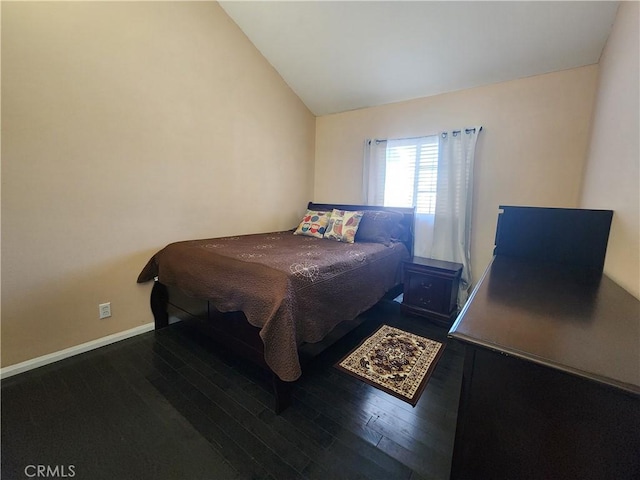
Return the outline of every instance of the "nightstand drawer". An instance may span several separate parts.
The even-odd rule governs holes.
[[[413,274],[409,273],[406,279],[407,285],[405,296],[405,301],[412,305],[435,311],[442,312],[446,310],[445,303],[449,299],[445,297],[448,282],[443,279],[422,274]]]

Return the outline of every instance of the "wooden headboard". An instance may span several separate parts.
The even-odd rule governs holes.
[[[403,216],[401,223],[407,230],[408,234],[408,238],[403,242],[412,256],[413,256],[415,207],[390,207],[365,205],[330,204],[309,202],[307,208],[313,210],[322,211],[326,211],[335,209],[351,211],[362,211],[366,210],[381,211],[388,211],[401,213]]]

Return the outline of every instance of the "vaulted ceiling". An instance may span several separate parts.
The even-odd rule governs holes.
[[[597,63],[612,26],[619,2],[597,1],[530,2],[384,1],[354,1],[350,2],[318,1],[254,2],[222,1],[222,7],[315,115],[322,115],[406,100]]]

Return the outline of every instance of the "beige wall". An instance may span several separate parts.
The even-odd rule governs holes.
[[[136,285],[136,277],[152,253],[170,241],[289,228],[295,225],[312,194],[315,118],[215,2],[127,2],[2,2],[2,366],[6,366],[151,322],[148,302],[150,285]],[[111,301],[113,318],[98,320],[98,303]]]
[[[602,59],[592,138],[588,141],[599,66],[591,66],[390,105],[314,118],[217,4],[206,2],[22,3],[2,2],[2,367],[151,322],[148,300],[150,285],[135,285],[136,276],[153,251],[174,240],[290,228],[296,222],[312,192],[314,201],[361,203],[362,143],[365,138],[390,138],[432,134],[444,129],[483,124],[477,149],[472,256],[476,281],[490,259],[498,204],[610,208],[616,210],[605,271],[639,297],[638,144],[638,2],[623,2]],[[97,304],[110,300],[114,317],[98,320]]]
[[[316,121],[315,201],[361,202],[363,142],[365,138],[399,138],[433,134],[446,129],[483,125],[476,149],[474,192],[474,215],[472,239],[472,272],[476,282],[491,259],[499,204],[568,207],[578,207],[583,167],[588,141],[589,128],[596,85],[598,67],[594,65],[395,104],[320,117]]]
[[[601,57],[599,85],[581,203],[584,208],[602,208],[615,210],[605,265],[605,272],[636,297],[640,298],[640,168],[640,121],[640,68],[640,2],[621,2],[612,32]]]

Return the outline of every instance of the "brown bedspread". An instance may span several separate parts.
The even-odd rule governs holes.
[[[265,348],[265,361],[283,381],[295,381],[301,374],[297,346],[304,342],[317,343],[340,322],[353,319],[379,301],[387,291],[400,282],[401,261],[409,256],[405,246],[396,242],[388,246],[376,243],[362,243],[346,244],[330,240],[294,235],[291,231],[179,242],[170,244],[152,257],[138,277],[139,284],[156,278],[163,284],[176,287],[191,296],[207,299],[221,312],[242,311],[252,325],[261,328],[260,332]]]

